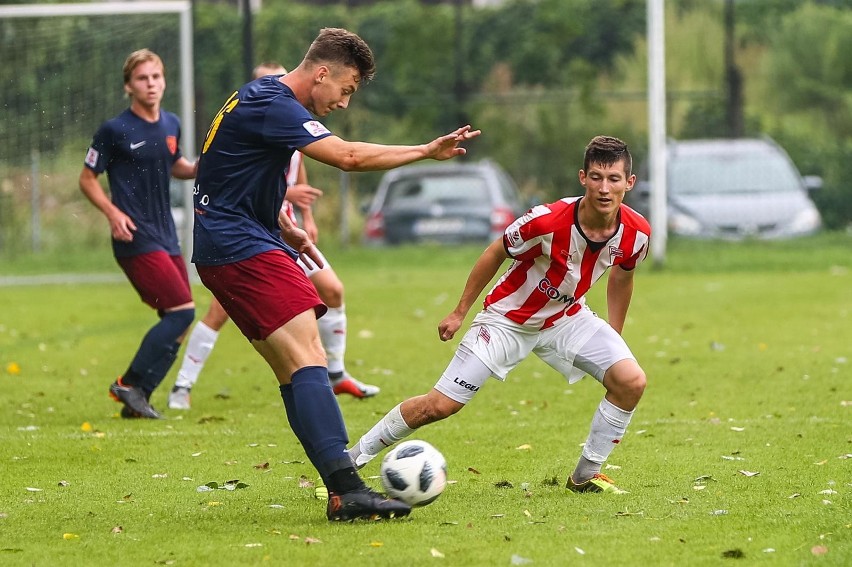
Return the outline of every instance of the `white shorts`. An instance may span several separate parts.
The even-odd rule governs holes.
[[[297,258],[297,263],[303,270],[306,276],[310,278],[314,275],[322,270],[330,268],[330,265],[318,247],[315,246],[315,250],[323,263],[323,268],[317,268],[313,261],[309,259],[311,266],[310,268],[301,258],[301,256]]]
[[[608,323],[585,306],[573,316],[564,318],[556,325],[543,331],[520,326],[500,315],[485,311],[479,313],[463,338],[450,364],[435,386],[436,389],[459,403],[467,403],[491,375],[503,381],[508,373],[531,353],[535,353],[538,357],[561,374],[572,384],[589,374],[601,382],[607,370],[614,364],[622,360],[635,358],[624,340]]]

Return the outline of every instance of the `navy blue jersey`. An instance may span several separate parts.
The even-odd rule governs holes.
[[[113,250],[116,257],[127,257],[160,250],[172,255],[180,255],[178,239],[170,208],[169,193],[172,165],[182,156],[179,148],[180,132],[180,121],[175,114],[160,110],[160,119],[154,123],[147,122],[128,109],[100,126],[94,137],[85,159],[85,166],[97,174],[107,171],[111,198],[116,207],[129,216],[137,227],[132,242],[123,242],[113,239]]]
[[[289,87],[281,83],[278,75],[264,77],[248,83],[232,95],[214,119],[203,146],[194,191],[195,216],[193,262],[202,265],[219,265],[237,262],[267,251],[280,249],[295,257],[295,251],[283,242],[277,220],[286,189],[284,177],[294,151],[331,134],[322,124],[312,118],[309,112],[297,101]]]

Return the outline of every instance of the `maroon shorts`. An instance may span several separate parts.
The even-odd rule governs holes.
[[[234,263],[216,266],[196,265],[201,281],[213,294],[244,335],[250,340],[265,340],[270,334],[301,313],[313,309],[319,318],[328,310],[320,299],[314,286],[294,260],[283,251],[274,250]]]
[[[171,256],[162,250],[129,257],[118,257],[116,260],[141,298],[144,303],[159,311],[170,309],[193,301],[185,262],[180,255]]]

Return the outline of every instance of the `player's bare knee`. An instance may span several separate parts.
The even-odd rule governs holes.
[[[406,421],[409,427],[415,428],[438,421],[442,420],[456,413],[464,406],[461,404],[442,395],[435,395],[435,391],[429,394],[417,397],[409,400],[406,405],[409,405],[405,414]],[[411,419],[409,422],[409,415]]]
[[[633,361],[623,361],[618,363],[608,370],[604,379],[604,385],[607,389],[621,404],[622,409],[629,410],[638,403],[642,396],[647,383],[646,375],[640,366]]]
[[[335,278],[332,282],[325,281],[321,287],[318,287],[318,292],[323,302],[330,308],[336,308],[343,305],[344,293],[344,288],[342,282]]]
[[[636,371],[631,374],[627,381],[627,390],[638,400],[643,394],[647,384],[647,379],[645,373],[641,368],[637,367]]]

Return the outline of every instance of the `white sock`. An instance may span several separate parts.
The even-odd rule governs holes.
[[[198,377],[216,342],[220,332],[214,330],[200,320],[194,327],[190,335],[182,363],[174,386],[184,388],[192,388],[197,381]]]
[[[365,434],[361,438],[358,443],[348,450],[354,465],[359,469],[376,457],[381,450],[391,446],[415,431],[406,424],[401,414],[400,403],[391,410]]]
[[[600,472],[601,467],[615,447],[621,440],[632,417],[633,413],[620,409],[604,398],[599,405],[592,420],[591,429],[575,471],[571,476],[574,482],[581,483]]]
[[[345,305],[335,308],[329,308],[325,315],[318,319],[319,332],[322,344],[325,350],[328,361],[328,369],[329,373],[338,373],[344,371],[344,359],[346,348],[347,317],[345,311]]]

